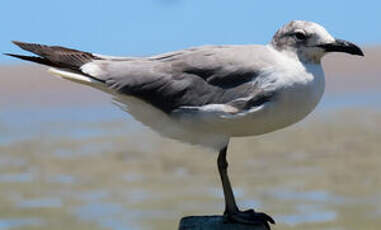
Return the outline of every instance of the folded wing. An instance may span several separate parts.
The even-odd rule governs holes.
[[[39,56],[28,56],[12,54],[8,55],[53,67],[53,72],[71,80],[90,85],[103,84],[108,88],[124,95],[134,96],[147,102],[165,112],[170,113],[181,108],[190,107],[194,108],[217,104],[230,107],[221,109],[235,113],[263,103],[269,100],[269,95],[261,95],[263,92],[255,81],[256,77],[260,74],[265,63],[261,63],[260,59],[256,62],[256,50],[265,48],[258,46],[208,46],[178,51],[161,55],[143,58],[124,57],[120,58],[103,56],[58,46],[50,46],[20,42],[13,42],[20,47],[34,53]]]

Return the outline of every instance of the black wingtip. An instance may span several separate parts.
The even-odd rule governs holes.
[[[15,54],[6,54],[6,55],[33,62],[50,66],[61,68],[66,68],[81,72],[80,71],[80,67],[85,64],[92,61],[101,59],[88,52],[81,51],[64,47],[58,46],[49,46],[36,43],[30,43],[13,40],[12,43],[22,49],[31,52],[37,56],[27,56]]]
[[[20,55],[9,53],[3,53],[3,55],[9,56],[17,58],[21,58],[22,55]]]
[[[22,55],[9,53],[3,53],[3,55],[9,56],[20,59],[29,61],[33,61],[34,60],[29,60],[34,58],[36,57]]]
[[[44,54],[43,49],[50,48],[47,46],[35,43],[22,42],[20,41],[13,40],[11,42],[20,48],[29,52],[31,52],[39,56],[44,57]]]
[[[16,54],[8,53],[2,53],[5,55],[17,58],[23,60],[32,62],[45,65],[54,67],[58,67],[58,65],[45,58],[40,57],[36,56],[29,56]]]
[[[30,44],[32,43],[23,42],[14,40],[10,41],[15,45],[21,48],[23,48],[23,46]]]
[[[18,46],[27,45],[37,45],[35,43],[27,42],[19,41],[15,40],[11,40],[12,43]]]
[[[13,40],[11,42],[16,45],[23,43],[24,43],[24,42]]]

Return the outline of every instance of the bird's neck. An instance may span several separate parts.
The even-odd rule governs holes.
[[[270,46],[278,52],[287,57],[296,61],[298,61],[305,64],[315,64],[320,65],[321,63],[321,58],[323,57],[324,53],[318,52],[318,50],[315,52],[310,52],[310,50],[298,50],[292,47],[285,48],[281,49],[275,47],[271,44],[269,44]]]

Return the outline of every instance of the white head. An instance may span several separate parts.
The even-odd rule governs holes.
[[[302,62],[311,63],[320,63],[321,58],[328,52],[345,52],[350,54],[363,56],[363,53],[360,48],[352,43],[332,37],[325,28],[318,24],[306,21],[294,20],[280,28],[273,37],[271,44],[273,47],[279,51],[286,51],[294,53]]]

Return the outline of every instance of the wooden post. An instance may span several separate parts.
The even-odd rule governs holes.
[[[265,226],[260,226],[248,225],[236,223],[225,223],[224,218],[223,216],[189,216],[187,217],[183,217],[180,221],[179,227],[178,230],[267,230]]]

